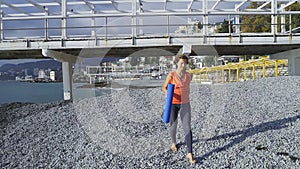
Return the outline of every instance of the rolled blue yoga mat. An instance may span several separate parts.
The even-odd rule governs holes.
[[[168,88],[166,101],[164,114],[163,118],[163,122],[165,123],[169,123],[171,111],[172,101],[174,92],[174,88],[176,86],[173,84],[168,84]]]

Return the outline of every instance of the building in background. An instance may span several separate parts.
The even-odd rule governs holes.
[[[55,77],[55,71],[50,71],[50,79],[51,81],[55,81],[56,80]]]
[[[47,77],[44,70],[39,70],[38,74],[38,78],[41,79],[46,79]]]

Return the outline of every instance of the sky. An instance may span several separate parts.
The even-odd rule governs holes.
[[[5,22],[4,28],[10,28],[23,27],[21,28],[36,27],[40,28],[44,27],[44,20],[19,20],[17,21],[13,21]],[[29,36],[44,36],[44,30],[26,31],[7,31],[4,36],[10,37],[14,37],[18,36],[22,37]],[[119,25],[128,25],[131,21],[131,17],[124,17],[122,18],[109,18],[108,20],[109,24],[114,26]],[[166,18],[162,17],[156,17],[156,19],[151,19],[143,18],[143,24],[153,24],[158,25],[162,23],[167,23]],[[91,20],[87,19],[73,19],[68,26],[86,26],[90,25]],[[142,6],[146,10],[157,9],[162,10],[165,3],[147,3]],[[27,62],[38,61],[34,59],[20,59],[18,60],[0,60],[0,66],[4,64],[9,63],[15,64]],[[190,2],[180,3],[168,3],[167,8],[172,9],[185,9]],[[170,17],[169,22],[173,24],[183,24],[187,23],[187,17]],[[101,11],[114,10],[114,7],[110,4],[106,4],[104,5],[96,5],[96,10]],[[143,33],[147,34],[153,32],[160,31],[157,26],[152,26],[143,28]],[[132,29],[121,28],[124,30],[120,30],[120,28],[110,28],[109,32],[113,34],[117,32],[124,33],[130,32]],[[120,9],[125,10],[130,10],[132,5],[124,3],[116,3],[115,6]],[[67,7],[76,11],[89,10],[86,5],[80,6],[82,5],[72,6],[71,5]],[[49,19],[49,27],[59,27],[61,23],[59,19]],[[221,8],[224,9],[233,8],[235,4],[221,2],[219,6],[215,9]],[[219,16],[210,16],[209,21],[212,22],[223,21],[224,18]],[[28,8],[22,8],[23,11],[30,12],[41,12],[41,10],[34,7]],[[54,13],[60,13],[60,7],[58,6],[54,7],[49,5],[48,9]],[[49,32],[50,36],[60,36],[60,30],[53,30]],[[6,8],[2,10],[7,14],[12,13],[17,13],[16,11],[10,8]],[[105,20],[102,18],[98,18],[100,19],[96,19],[96,24],[101,25],[105,24]],[[193,4],[193,8],[202,8],[201,2],[196,2]],[[25,0],[14,0],[13,2],[14,4],[21,3],[29,3]],[[101,34],[105,33],[105,29],[98,28],[97,34]],[[43,0],[32,0],[35,2],[53,2],[54,0],[49,1]],[[69,33],[78,35],[78,30],[70,30]],[[1,0],[4,2],[12,4],[12,0]],[[78,2],[78,0],[68,0],[68,2]],[[195,17],[191,19],[197,19],[201,21],[202,17],[195,18]],[[174,26],[171,31],[172,32],[178,28]],[[84,30],[80,29],[81,34],[84,34]],[[121,0],[116,0],[116,2],[121,2]],[[247,6],[246,2],[243,6]],[[213,6],[213,3],[208,5]],[[164,31],[168,31],[165,28]]]

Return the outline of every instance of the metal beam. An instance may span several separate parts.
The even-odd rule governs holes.
[[[85,3],[90,9],[91,10],[94,12],[95,12],[95,6],[87,0],[83,0]]]
[[[150,12],[137,13],[137,16],[203,16],[204,12],[200,10],[198,11],[189,12],[185,11],[178,12],[170,11],[154,10],[156,11]],[[212,15],[210,16],[217,15],[268,15],[272,15],[272,12],[267,10],[254,11],[249,9],[243,11],[221,10],[207,10],[207,14]],[[59,19],[63,16],[61,15],[53,15],[45,16],[45,13],[39,13],[42,15],[37,15],[25,16],[22,14],[7,14],[3,16],[3,20],[31,20],[46,19],[44,18],[51,19]],[[102,17],[132,17],[132,13],[100,13],[92,14],[89,12],[85,12],[87,13],[77,14],[75,13],[71,15],[68,15],[68,18],[83,18]],[[300,14],[300,11],[277,11],[278,16],[279,15],[286,15],[293,14],[291,15]]]
[[[45,6],[43,6],[31,0],[24,0],[28,2],[37,8],[43,11],[44,12],[48,12],[45,10]]]
[[[245,4],[245,3],[249,1],[250,0],[245,0],[239,4],[235,7],[235,10],[240,9],[241,6]]]
[[[29,14],[29,13],[22,10],[17,7],[13,6],[15,5],[9,4],[7,3],[2,1],[1,6],[3,4],[18,12],[21,13],[22,13],[28,16]]]
[[[261,9],[265,7],[266,6],[272,2],[270,1],[268,1],[266,2],[257,8],[257,9]]]
[[[164,3],[164,10],[167,10],[167,6],[168,0],[165,0]]]
[[[188,6],[188,11],[190,12],[193,4],[194,2],[194,0],[191,0]]]
[[[115,1],[116,0],[111,0],[111,4],[114,8],[116,11],[123,13],[128,13],[132,11],[128,10],[127,11],[125,10],[120,10],[117,5],[117,3],[120,3]],[[124,3],[124,2],[123,1],[123,3]],[[102,12],[102,11],[101,10],[101,12]]]
[[[166,14],[171,13],[181,13],[186,11],[191,12],[192,7],[195,2],[203,2],[203,0],[134,0],[137,2],[143,3],[144,5],[148,3],[164,3],[163,10],[152,10],[150,9],[146,11],[140,9],[140,13],[144,12],[151,13],[160,13],[165,12]],[[43,7],[45,6],[49,8],[51,6],[61,6],[61,0],[52,0],[51,2],[39,3],[32,0],[25,0],[29,3],[21,3],[23,4],[15,3],[6,3],[1,5],[2,8],[9,8],[13,9],[19,13],[12,13],[3,15],[5,16],[14,17],[29,16],[27,15],[33,16],[44,15],[44,13],[32,13],[19,9],[25,7],[30,7],[34,6],[44,11]],[[101,13],[114,15],[114,14],[125,13],[123,14],[131,13],[131,10],[122,9],[118,8],[116,4],[120,4],[121,3],[130,5],[132,2],[132,0],[108,0],[98,1],[84,0],[82,1],[68,1],[68,6],[78,6],[83,5],[88,6],[90,10],[94,10],[95,5],[105,5],[109,4],[114,6],[115,10],[111,11],[105,10],[101,11]],[[235,11],[236,9],[221,9],[215,10],[218,5],[220,5],[220,2],[224,2],[237,3],[236,8],[238,8],[242,11],[245,11],[245,9],[241,9],[241,6],[248,2],[263,2],[263,5],[259,6],[256,10],[259,11],[263,9],[267,5],[270,3],[270,0],[208,0],[206,2],[214,5],[206,10],[210,13],[215,12],[218,14],[219,11]],[[177,9],[167,10],[167,3],[176,3],[179,2],[188,3],[188,4],[186,9]],[[66,10],[72,14],[78,14],[78,15],[82,14],[91,13],[88,11],[76,11],[68,9]],[[296,2],[296,0],[291,1],[289,0],[277,0],[278,2],[282,2],[287,3],[282,7],[287,7],[292,4]],[[202,12],[201,9],[196,9],[192,12]],[[282,11],[279,8],[278,11]],[[54,13],[50,15],[55,15]]]
[[[214,5],[213,5],[211,9],[214,10],[217,6],[222,0],[217,0],[219,1],[216,1]]]
[[[298,1],[296,0],[294,0],[286,4],[281,6],[278,10],[281,10],[288,7]]]

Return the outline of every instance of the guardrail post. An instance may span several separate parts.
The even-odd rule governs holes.
[[[207,0],[203,0],[202,5],[203,10],[202,8],[202,10],[204,14],[203,17],[203,22],[202,20],[203,24],[203,43],[206,44],[207,42],[208,25],[208,16],[207,9],[208,3],[207,5]]]
[[[170,18],[171,17],[167,16],[167,36],[170,37]]]
[[[137,22],[136,21],[137,9],[137,5],[136,0],[132,0],[132,45],[135,45],[136,29]]]
[[[234,22],[235,21],[233,25],[235,26],[235,32],[236,34],[240,34],[240,15],[236,15],[234,18]],[[239,12],[240,11],[239,6],[240,5],[235,5],[236,12]]]
[[[49,14],[48,8],[45,8],[45,40],[48,40],[49,34],[48,30],[49,26],[48,16]]]
[[[272,14],[271,17],[271,31],[273,35],[276,35],[277,33],[277,22],[278,24],[277,19],[277,0],[272,0],[271,5]],[[274,42],[276,42],[276,39],[274,39]],[[276,36],[273,37],[276,38]]]
[[[91,35],[93,38],[94,36],[97,42],[97,37],[95,27],[96,23],[95,25],[96,21],[95,23],[95,17],[92,16],[91,21]],[[95,11],[93,10],[91,12],[93,16],[95,13]]]
[[[286,24],[285,15],[281,15],[281,33],[285,33],[286,31],[285,26]],[[282,8],[282,12],[285,12],[285,8]],[[281,7],[285,6],[283,5],[285,4],[281,4]]]
[[[61,38],[64,39],[62,40],[67,39],[67,0],[62,0],[62,10],[61,8],[62,12],[62,16],[61,27],[61,32],[62,30],[61,34]],[[63,44],[62,44],[63,46],[65,45]]]
[[[3,27],[3,18],[2,20],[3,16],[3,12],[4,11],[0,10],[0,41],[1,43],[4,38]],[[0,5],[1,7],[1,2]]]
[[[106,15],[105,17],[105,40],[107,40],[108,32],[108,19]]]

